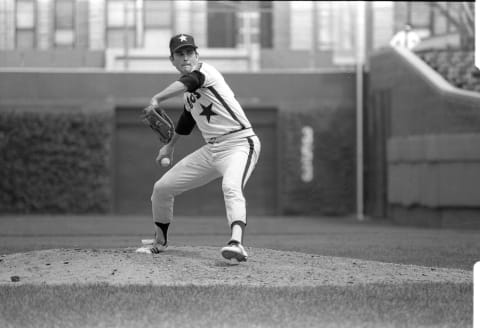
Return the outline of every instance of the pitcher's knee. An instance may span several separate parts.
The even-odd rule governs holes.
[[[172,196],[171,188],[161,179],[155,183],[153,187],[153,191],[151,199],[161,199],[173,197]]]
[[[241,188],[235,184],[223,181],[222,186],[222,190],[225,198],[228,199],[244,199],[243,194]]]

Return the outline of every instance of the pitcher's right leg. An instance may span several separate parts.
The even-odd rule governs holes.
[[[153,220],[155,225],[155,239],[156,249],[161,250],[167,247],[167,238],[168,228],[173,216],[174,200],[176,196],[184,192],[201,186],[220,176],[219,172],[211,166],[211,156],[206,145],[184,158],[163,175],[154,185],[152,196],[151,195]]]

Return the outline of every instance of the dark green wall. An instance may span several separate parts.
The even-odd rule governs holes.
[[[262,154],[256,170],[246,189],[247,203],[250,196],[252,206],[249,215],[295,214],[303,215],[342,214],[353,213],[355,182],[353,175],[354,169],[355,121],[355,74],[351,72],[329,72],[320,73],[229,73],[224,76],[248,114],[262,141]],[[80,71],[46,71],[0,71],[0,101],[25,103],[74,101],[86,105],[92,102],[104,102],[117,109],[116,128],[113,144],[112,193],[113,203],[118,205],[131,200],[129,208],[116,206],[117,212],[149,212],[148,199],[154,181],[162,172],[155,168],[153,161],[157,147],[153,134],[140,124],[138,116],[142,107],[148,104],[151,96],[176,79],[177,74]],[[178,204],[184,204],[181,213],[223,214],[224,210],[220,191],[214,186],[208,186],[198,193],[186,195],[190,202],[179,200]],[[315,131],[315,173],[313,182],[305,183],[300,180],[300,159],[301,135],[298,130],[309,124]],[[186,149],[193,149],[201,144],[196,134],[190,138],[185,138],[183,148],[177,152],[178,156],[184,155]],[[133,156],[127,152],[132,146],[131,140],[145,141],[139,147],[146,150]],[[182,108],[181,99],[174,99],[167,104],[175,117]],[[130,191],[139,190],[140,194],[134,202],[127,189],[135,185],[136,181],[142,181],[141,186]],[[215,201],[207,207],[200,205],[201,197],[208,194],[214,195]],[[140,170],[134,168],[145,166],[149,168]],[[125,119],[135,121],[129,124]]]

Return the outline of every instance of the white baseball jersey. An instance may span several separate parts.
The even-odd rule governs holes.
[[[193,72],[183,75],[178,79],[186,86],[187,90],[184,94],[185,108],[177,123],[176,132],[181,135],[188,135],[196,125],[207,143],[182,159],[164,174],[160,180],[155,184],[152,196],[152,208],[155,222],[167,223],[171,221],[173,214],[174,197],[188,190],[204,185],[217,178],[223,177],[222,183],[227,217],[230,226],[237,221],[246,224],[246,206],[243,189],[253,171],[258,159],[261,149],[260,140],[255,134],[243,110],[221,74],[213,67],[201,62]]]
[[[261,144],[243,110],[221,73],[209,64],[198,62],[198,53],[190,63],[187,59],[187,64],[193,63],[197,66],[191,72],[180,68],[182,61],[175,57],[174,65],[182,74],[178,80],[185,86],[184,99],[184,109],[177,122],[175,132],[179,135],[189,135],[196,125],[207,143],[183,158],[165,173],[154,185],[153,192],[151,198],[153,219],[156,226],[156,235],[163,234],[166,242],[166,233],[162,227],[167,227],[173,218],[174,198],[186,191],[200,187],[218,178],[222,178],[221,188],[223,193],[227,220],[232,232],[231,242],[242,243],[243,230],[247,223],[246,201],[243,194],[243,190],[255,167],[261,151]],[[179,51],[181,56],[193,58],[192,48],[197,49],[192,36],[182,34],[172,37],[170,44],[170,53],[187,46],[191,48],[186,52]]]
[[[206,63],[199,63],[197,70],[204,76],[204,81],[196,90],[184,93],[185,110],[191,114],[201,132],[203,137],[207,142],[211,139],[237,131],[251,129],[251,125],[242,108],[236,99],[233,92],[226,82],[220,72],[210,65]]]

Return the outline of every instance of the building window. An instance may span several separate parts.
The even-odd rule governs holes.
[[[212,1],[207,2],[208,13],[207,18],[207,46],[211,48],[235,48],[237,44],[237,32],[238,24],[234,1]]]
[[[54,20],[55,26],[54,39],[54,43],[56,47],[73,47],[75,40],[75,5],[74,0],[56,0],[55,5],[55,16]]]
[[[313,44],[312,39],[313,37],[312,32],[313,20],[312,18],[313,2],[309,1],[290,1],[290,48],[293,50],[307,50],[311,49]]]
[[[270,1],[260,1],[260,42],[261,48],[273,48],[273,18],[272,7],[273,3]]]
[[[247,48],[251,47],[251,45],[259,43],[259,20],[260,16],[258,12],[247,11],[243,11],[238,13],[237,19],[238,25],[237,38],[237,42],[236,46],[240,48]]]
[[[171,1],[145,0],[144,3],[144,12],[145,28],[163,28],[171,26],[171,19],[172,5]]]
[[[429,26],[430,22],[430,3],[426,2],[411,2],[408,7],[410,11],[409,15],[410,17],[410,24],[417,28],[424,28]],[[450,6],[446,3],[448,10]]]
[[[433,31],[432,31],[434,35],[438,35],[447,34],[448,32],[448,21],[447,19],[440,10],[439,8],[433,7],[433,24],[432,22],[433,27]]]
[[[136,44],[136,32],[135,28],[136,24],[135,19],[135,0],[108,0],[107,5],[107,47],[112,48],[123,48],[127,46],[132,49]]]
[[[336,17],[338,20],[337,25],[339,32],[338,34],[339,38],[336,43],[336,50],[350,52],[354,50],[355,41],[356,37],[355,32],[355,24],[357,19],[356,14],[356,8],[348,2],[343,2],[339,4],[338,18]]]
[[[145,0],[143,9],[144,21],[144,48],[165,48],[169,41],[171,32],[172,20],[172,1]]]
[[[35,4],[33,0],[18,0],[16,3],[15,21],[16,31],[16,48],[23,49],[31,49],[35,47],[35,8]]]
[[[316,15],[318,29],[317,36],[317,50],[331,50],[333,47],[333,19],[332,21],[333,13],[332,6],[331,2],[316,2],[317,10]]]

